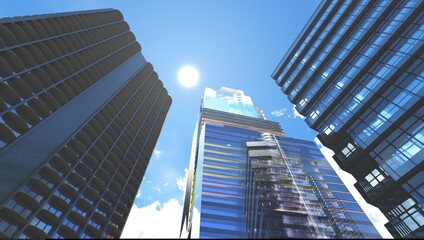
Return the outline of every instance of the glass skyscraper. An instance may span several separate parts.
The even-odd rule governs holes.
[[[356,187],[368,202],[378,207],[390,221],[385,225],[394,237],[424,237],[424,73],[424,0],[401,0],[397,1],[381,0],[339,1],[333,0],[322,2],[273,73],[272,76],[300,114],[306,117],[305,121],[313,129],[317,131],[320,141],[335,152],[334,158],[342,169],[352,174],[357,180]]]
[[[121,234],[172,100],[150,64],[141,53],[141,48],[119,10],[103,9],[99,10],[27,16],[0,19],[0,238],[118,238]]]
[[[349,238],[379,238],[377,231],[334,171],[313,142],[285,137],[278,123],[266,120],[261,110],[254,107],[250,97],[245,95],[243,91],[222,87],[217,90],[206,88],[202,100],[199,118],[194,132],[192,150],[184,203],[180,237],[197,238]]]

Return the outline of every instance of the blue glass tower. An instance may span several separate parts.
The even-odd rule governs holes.
[[[181,228],[181,236],[192,238],[306,238],[328,237],[333,238],[376,238],[380,237],[372,224],[320,152],[315,143],[291,138],[285,137],[278,123],[266,120],[260,110],[255,108],[250,97],[245,95],[243,91],[222,87],[217,90],[207,88],[202,99],[201,111],[194,134]]]
[[[281,89],[296,106],[296,110],[307,118],[305,120],[312,129],[317,130],[320,141],[335,152],[334,158],[342,169],[352,174],[357,180],[356,186],[366,200],[380,209],[390,222],[385,225],[394,237],[424,237],[424,91],[424,1],[412,0],[389,1],[385,0],[337,1],[323,1],[279,64],[272,75]]]

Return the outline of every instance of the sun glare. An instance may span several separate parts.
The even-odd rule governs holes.
[[[181,68],[178,74],[178,78],[180,83],[185,87],[192,87],[196,85],[198,83],[199,79],[199,74],[196,68],[195,68],[191,66],[186,66],[182,68]]]

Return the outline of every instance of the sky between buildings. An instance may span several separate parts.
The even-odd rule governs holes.
[[[193,133],[200,108],[200,99],[206,86],[215,89],[223,86],[243,90],[247,96],[251,96],[254,104],[262,108],[268,120],[279,122],[287,136],[313,141],[316,135],[293,110],[293,106],[272,79],[270,75],[314,12],[320,1],[316,0],[210,0],[201,1],[191,0],[127,0],[123,1],[113,0],[16,0],[12,1],[0,0],[0,18],[50,13],[108,8],[114,8],[120,10],[142,48],[142,53],[153,66],[174,101],[168,114],[154,152],[123,233],[122,237],[136,238],[140,237],[151,238],[156,237],[175,238],[179,236],[186,172],[189,162]],[[352,185],[355,179],[349,174],[339,171],[342,180],[349,183],[348,188],[355,191],[355,197],[373,222],[383,237],[392,238],[383,225],[387,220],[375,207],[365,207],[365,202]],[[178,70],[186,65],[191,65],[197,68],[200,74],[199,84],[191,88],[186,88],[180,85],[177,78]],[[322,149],[327,159],[331,158],[331,150]],[[334,161],[330,161],[337,171],[338,168]]]

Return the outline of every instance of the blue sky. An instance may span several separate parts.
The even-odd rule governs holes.
[[[135,0],[120,1],[116,0],[74,0],[70,1],[44,0],[27,0],[5,1],[1,0],[0,17],[9,17],[49,13],[107,8],[114,8],[120,10],[142,47],[142,53],[153,66],[173,100],[154,153],[147,170],[137,198],[123,233],[123,237],[175,237],[180,225],[183,188],[185,181],[185,169],[188,168],[193,133],[200,107],[200,99],[205,87],[218,88],[222,86],[244,90],[245,94],[251,96],[255,105],[262,108],[268,120],[276,121],[280,123],[287,136],[313,141],[316,135],[293,111],[293,106],[275,83],[270,76],[276,66],[289,48],[320,2],[316,0],[211,0],[207,1]],[[177,78],[178,70],[186,65],[196,66],[200,74],[199,84],[191,88],[186,88],[180,85]],[[374,221],[380,225],[386,221],[381,213],[375,212],[371,209],[366,211]],[[344,180],[352,182],[351,176],[341,172]],[[384,228],[380,232],[385,237],[391,237]]]

